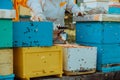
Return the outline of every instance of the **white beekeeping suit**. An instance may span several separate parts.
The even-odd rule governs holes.
[[[64,18],[65,10],[69,10],[67,11],[71,12],[76,15],[80,12],[80,8],[75,4],[74,5],[74,0],[28,0],[27,4],[28,6],[32,11],[32,18],[30,18],[34,21],[37,21],[42,20],[51,21],[55,23],[56,24],[61,24],[59,25],[64,26]]]

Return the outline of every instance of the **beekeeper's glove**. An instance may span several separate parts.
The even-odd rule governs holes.
[[[79,12],[75,15],[78,16],[84,16],[88,14],[85,12]]]

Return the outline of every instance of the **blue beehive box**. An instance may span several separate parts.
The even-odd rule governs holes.
[[[13,74],[9,75],[3,76],[0,76],[0,80],[14,80],[15,75]]]
[[[97,58],[98,59],[97,62],[97,70],[104,72],[119,71],[120,71],[120,65],[117,64],[120,64],[120,45],[119,47],[120,39],[120,23],[118,22],[107,22],[109,21],[105,22],[95,21],[93,22],[77,22],[76,27],[76,42],[79,44],[87,46],[93,46],[97,47],[98,51]]]
[[[120,7],[114,6],[110,6],[108,12],[110,14],[120,14]]]
[[[12,9],[13,7],[12,0],[0,0],[0,9]]]
[[[97,52],[97,70],[104,72],[105,72],[120,71],[120,64],[119,66],[120,62],[120,45],[118,44],[98,44],[84,43],[79,43],[78,41],[79,44],[87,46],[92,46],[97,47],[98,52],[97,50],[98,54]]]
[[[38,46],[52,46],[53,44],[53,26],[52,22],[14,22],[13,25],[13,46],[16,47],[23,47]]]
[[[120,22],[103,22],[95,21],[97,22],[93,21],[95,22],[90,21],[92,22],[88,21],[90,22],[77,22],[76,25],[76,41],[82,43],[80,42],[89,43],[120,43]]]

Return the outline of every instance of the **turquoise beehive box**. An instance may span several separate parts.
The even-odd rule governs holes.
[[[12,41],[13,43],[12,34],[12,30],[13,32],[12,27],[12,20],[1,20],[0,18],[0,47],[12,47]]]

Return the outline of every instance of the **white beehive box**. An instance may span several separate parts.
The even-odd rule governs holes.
[[[74,45],[69,45],[65,44],[67,45],[59,45],[63,47],[64,51],[63,57],[64,61],[63,59],[64,63],[63,61],[64,65],[64,71],[67,72],[65,71],[70,72],[68,71],[73,72],[87,72],[85,71],[89,72],[90,71],[95,72],[96,68],[97,54],[97,48],[95,47],[82,46]]]
[[[120,15],[118,14],[95,14],[91,15],[85,15],[84,17],[76,16],[78,17],[74,16],[73,18],[73,21],[111,21],[112,22],[113,21],[120,22]]]
[[[106,11],[108,11],[109,6],[109,2],[84,2],[83,4],[82,2],[80,8],[85,8],[83,9],[88,10],[97,9],[95,8],[100,9],[98,8],[102,9],[101,8]]]

